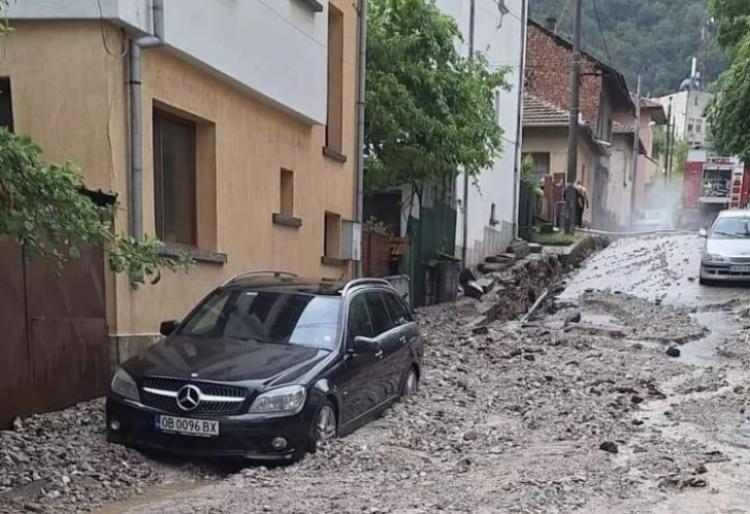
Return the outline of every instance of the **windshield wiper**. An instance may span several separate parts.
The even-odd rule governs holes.
[[[739,238],[746,237],[743,235],[734,233],[730,233],[721,231],[715,231],[710,235],[719,235],[732,238]]]

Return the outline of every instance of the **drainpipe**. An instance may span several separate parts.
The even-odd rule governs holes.
[[[521,11],[522,15],[520,63],[521,63],[519,76],[518,91],[517,127],[515,141],[514,171],[513,192],[513,238],[518,239],[518,198],[519,194],[522,141],[523,103],[525,84],[526,50],[526,45],[528,17],[528,0],[522,0],[522,7]]]
[[[359,25],[358,29],[359,59],[357,110],[357,164],[355,185],[356,191],[356,220],[362,227],[363,219],[363,207],[364,157],[365,108],[366,100],[366,58],[367,36],[367,14],[368,4],[367,0],[360,0],[359,11]],[[356,263],[356,277],[363,277],[363,263],[361,257]]]
[[[143,238],[143,151],[142,128],[143,123],[142,102],[142,61],[141,57],[142,49],[157,47],[163,45],[164,35],[164,0],[152,0],[152,12],[153,34],[137,38],[131,38],[129,45],[129,78],[128,82],[130,102],[130,181],[131,186],[130,203],[130,225],[132,238],[140,242]]]

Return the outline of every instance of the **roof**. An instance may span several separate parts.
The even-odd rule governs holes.
[[[570,112],[560,108],[530,93],[524,93],[523,118],[523,128],[559,128],[568,129],[570,120]],[[594,147],[597,152],[601,154],[606,153],[606,150],[596,138],[590,126],[582,121],[579,116],[579,128],[589,144]]]
[[[523,125],[526,127],[568,127],[570,122],[570,112],[560,108],[530,93],[525,93],[523,100]]]
[[[641,98],[641,110],[649,110],[652,120],[658,124],[666,124],[667,120],[666,113],[662,104],[658,100],[647,98]]]
[[[633,112],[635,111],[635,106],[631,97],[627,83],[624,76],[618,71],[582,49],[582,55],[596,64],[603,71],[603,77],[617,94],[617,99]],[[541,24],[529,18],[528,23],[532,25],[553,39],[560,45],[571,51],[574,45],[565,38],[549,30]]]

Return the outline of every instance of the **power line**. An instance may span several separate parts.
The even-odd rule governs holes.
[[[606,54],[610,64],[613,64],[613,60],[610,54],[604,33],[599,12],[598,7],[597,0],[592,0],[594,8],[596,20],[603,45],[605,53]]]

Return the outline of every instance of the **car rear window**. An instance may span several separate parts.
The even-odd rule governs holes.
[[[264,291],[240,289],[223,289],[214,292],[187,320],[179,335],[204,338],[228,338],[274,344],[291,344],[331,350],[335,348],[339,331],[339,314],[341,302],[340,297],[312,295],[294,292]]]

